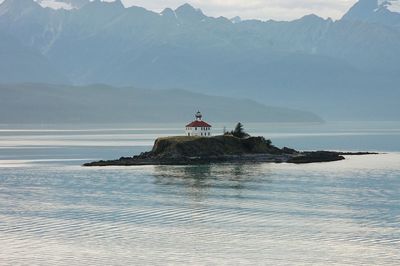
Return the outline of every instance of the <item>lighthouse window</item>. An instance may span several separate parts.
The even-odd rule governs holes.
[[[197,127],[195,127],[195,130],[197,130]]]

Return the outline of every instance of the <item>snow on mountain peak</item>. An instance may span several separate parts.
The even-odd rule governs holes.
[[[75,8],[69,3],[56,1],[50,0],[39,0],[41,1],[37,1],[39,5],[45,8],[49,8],[57,10],[60,9],[71,10]]]
[[[400,0],[359,0],[355,5],[351,7],[349,11],[343,16],[342,20],[353,21],[361,21],[371,23],[380,24],[393,27],[400,28]]]
[[[67,10],[78,9],[82,7],[91,2],[95,2],[116,3],[114,4],[119,5],[123,6],[122,2],[119,0],[33,0],[35,1],[43,7],[47,8],[56,9],[63,9]]]
[[[392,12],[400,13],[400,0],[378,0],[378,4],[379,8],[384,8]]]

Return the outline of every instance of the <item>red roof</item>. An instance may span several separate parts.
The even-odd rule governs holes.
[[[203,121],[193,121],[193,122],[185,126],[188,127],[204,127],[211,128],[212,126],[207,123]]]

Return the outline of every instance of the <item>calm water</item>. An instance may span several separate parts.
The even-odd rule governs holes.
[[[299,149],[366,150],[385,151],[385,154],[366,156],[349,156],[347,161],[309,165],[263,164],[168,167],[164,166],[93,168],[81,168],[80,163],[96,159],[106,159],[135,154],[149,149],[157,136],[181,133],[179,125],[124,125],[111,127],[41,126],[0,126],[0,265],[164,265],[168,264],[283,265],[400,265],[400,123],[382,123],[331,123],[324,125],[254,124],[246,125],[251,133],[268,137],[278,146],[285,145]]]

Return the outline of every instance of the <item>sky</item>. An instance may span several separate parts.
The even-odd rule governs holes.
[[[270,19],[279,20],[293,20],[312,13],[325,18],[330,17],[334,19],[338,19],[353,5],[358,1],[356,0],[186,0],[182,1],[178,0],[122,0],[125,6],[137,5],[156,11],[160,11],[166,7],[175,8],[186,2],[198,8],[202,9],[204,13],[210,16],[224,16],[229,18],[239,16],[244,19],[257,19],[266,20]]]

